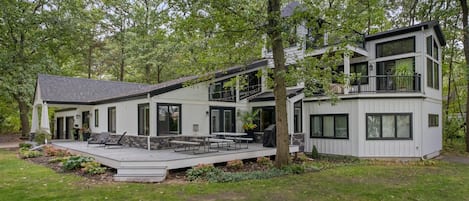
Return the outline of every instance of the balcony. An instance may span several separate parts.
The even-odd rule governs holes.
[[[372,76],[363,76],[354,80],[350,80],[350,87],[346,88],[343,84],[331,83],[329,86],[329,91],[336,94],[346,94],[385,93],[416,93],[421,92],[421,75],[419,74],[408,76],[382,75]],[[320,89],[315,93],[313,93],[313,96],[324,96],[325,93],[321,86]]]
[[[225,90],[216,90],[212,92],[210,92],[209,96],[209,100],[212,101],[231,102],[235,102],[236,100],[236,93],[234,89],[229,89]],[[261,92],[261,85],[259,84],[257,85],[250,85],[239,91],[239,100],[240,100],[244,99]]]
[[[421,92],[421,74],[413,74],[415,75],[407,76],[384,75],[370,76],[362,76],[361,78],[351,82],[349,93],[406,93]]]

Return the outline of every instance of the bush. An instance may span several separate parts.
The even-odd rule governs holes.
[[[310,158],[303,153],[297,153],[295,158],[293,159],[297,162],[298,162],[302,163],[310,160]]]
[[[186,174],[187,180],[192,181],[208,181],[210,177],[211,179],[218,177],[223,173],[223,171],[213,166],[213,164],[200,164],[198,165],[188,170],[187,170]]]
[[[21,158],[33,158],[37,157],[42,156],[42,153],[38,151],[34,150],[29,150],[29,148],[23,148],[25,147],[21,148],[20,147],[19,153]]]
[[[81,168],[81,164],[84,163],[93,161],[90,157],[78,156],[71,156],[64,162],[63,163],[63,169],[68,170],[74,170],[80,168]]]
[[[99,174],[104,174],[107,168],[105,167],[101,167],[101,164],[95,161],[90,161],[92,162],[86,162],[81,164],[81,169],[84,173],[94,175]]]
[[[20,143],[19,146],[19,148],[25,148],[29,149],[32,148],[32,144],[24,143]]]
[[[70,154],[69,155],[68,151],[61,149],[54,148],[53,146],[48,145],[43,147],[44,153],[47,156],[56,156],[60,157],[69,156]]]
[[[269,168],[273,166],[273,164],[271,160],[267,157],[258,157],[257,160],[258,165],[264,167],[269,167]]]
[[[289,174],[301,174],[305,172],[305,167],[303,165],[297,164],[294,164],[290,165],[282,167],[282,170]]]
[[[315,159],[319,159],[319,154],[317,149],[315,145],[313,145],[312,154],[312,158]]]
[[[243,161],[241,160],[234,160],[232,161],[228,161],[226,167],[231,170],[239,170],[243,168],[244,166]]]
[[[45,142],[46,137],[49,142],[51,140],[51,136],[47,131],[43,130],[37,130],[36,132],[34,141],[39,145],[41,145],[45,143]]]

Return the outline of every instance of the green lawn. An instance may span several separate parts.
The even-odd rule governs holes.
[[[203,183],[181,184],[151,184],[123,183],[91,184],[84,178],[68,174],[59,174],[47,168],[18,159],[14,152],[0,150],[0,200],[195,200],[303,200],[444,200],[469,200],[469,165],[438,163],[433,166],[426,166],[391,164],[373,165],[363,162],[357,164],[330,169],[319,172],[300,175],[287,176],[265,180],[254,180],[235,183],[227,183],[209,184]]]

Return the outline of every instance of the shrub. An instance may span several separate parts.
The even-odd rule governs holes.
[[[81,163],[81,169],[84,173],[94,175],[99,174],[104,174],[107,168],[105,167],[101,167],[101,164],[95,161],[89,161],[91,162],[87,162]]]
[[[24,148],[20,148],[19,153],[21,158],[33,158],[37,157],[42,156],[42,153],[38,151],[34,150],[30,150],[27,148],[22,147]]]
[[[273,164],[271,160],[267,157],[258,157],[257,160],[258,165],[264,167],[269,167],[269,168],[273,166]]]
[[[243,168],[244,166],[243,161],[241,160],[234,160],[232,161],[228,161],[226,167],[231,170],[239,170]]]
[[[48,145],[43,147],[44,153],[47,156],[55,156],[62,157],[70,155],[68,152],[68,151],[61,149],[54,148],[53,146]]]
[[[25,148],[29,149],[32,148],[32,144],[24,143],[20,143],[19,146],[19,148]]]
[[[90,157],[78,156],[71,156],[64,162],[63,163],[63,169],[68,170],[74,170],[80,168],[82,163],[90,162],[93,161]]]
[[[289,174],[300,174],[305,172],[305,167],[303,165],[297,164],[294,164],[290,165],[282,167],[282,170]]]
[[[203,181],[214,180],[213,178],[215,178],[220,176],[223,172],[223,171],[213,166],[213,164],[200,164],[198,165],[188,170],[187,170],[186,174],[187,180],[192,181]],[[208,178],[212,178],[212,179],[210,179]]]
[[[295,159],[296,162],[298,162],[302,163],[307,161],[310,160],[308,156],[305,155],[307,154],[301,153],[297,153]]]
[[[319,159],[319,154],[317,149],[315,145],[313,145],[312,154],[312,158],[315,159]]]
[[[36,132],[34,141],[39,145],[44,144],[45,142],[46,137],[49,142],[51,140],[51,136],[47,131],[43,130],[37,130]]]

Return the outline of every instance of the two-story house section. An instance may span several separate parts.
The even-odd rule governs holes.
[[[311,151],[314,145],[320,153],[339,155],[350,155],[360,157],[391,157],[410,158],[421,157],[430,158],[438,155],[442,148],[442,96],[441,49],[446,43],[438,22],[430,21],[411,26],[391,30],[371,35],[363,35],[356,45],[349,45],[345,47],[354,53],[350,56],[343,56],[343,67],[337,68],[348,76],[359,73],[359,77],[348,81],[348,85],[331,84],[340,100],[334,104],[323,102],[329,98],[320,94],[316,96],[302,98],[302,105],[303,131],[305,135],[305,151]],[[309,40],[313,39],[306,26],[298,26],[295,31],[302,42],[295,43],[285,49],[286,65],[290,65],[303,58],[323,54],[329,45],[313,47]],[[266,58],[270,58],[269,67],[273,68],[272,53],[265,47],[262,53]],[[294,9],[283,9],[282,15],[287,18]],[[302,84],[298,83],[293,89],[302,88]],[[309,47],[314,50],[306,51]]]

